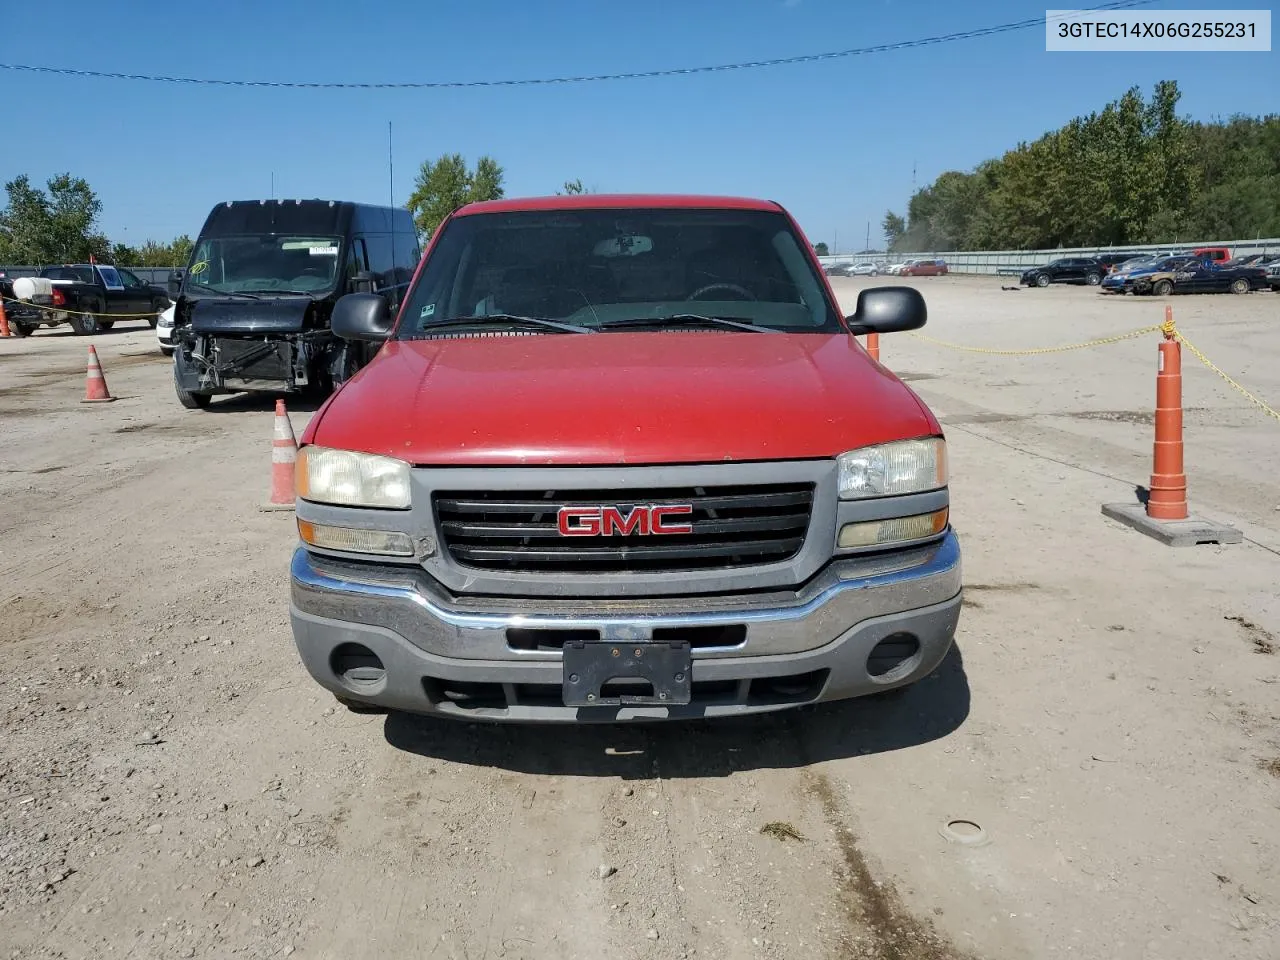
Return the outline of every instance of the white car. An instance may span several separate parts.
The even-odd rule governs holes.
[[[881,265],[873,262],[857,262],[850,267],[848,273],[851,276],[877,276],[881,271]]]
[[[176,304],[171,303],[159,316],[155,329],[157,338],[161,352],[167,356],[172,355],[175,348],[172,337],[174,324],[174,315]]]
[[[914,263],[916,260],[906,260],[898,263],[892,264],[887,268],[886,273],[893,275],[900,275],[903,269],[907,266]]]

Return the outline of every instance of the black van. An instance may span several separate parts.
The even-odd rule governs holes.
[[[177,397],[185,408],[206,408],[212,395],[248,391],[326,395],[369,361],[377,345],[345,341],[332,335],[329,320],[334,302],[348,292],[374,292],[389,299],[394,314],[421,255],[413,218],[407,209],[313,199],[228,201],[212,209],[196,241],[186,270],[170,274],[169,289],[174,301],[174,378]]]

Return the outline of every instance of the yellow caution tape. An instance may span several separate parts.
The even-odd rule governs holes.
[[[17,304],[26,307],[48,312],[62,312],[79,316],[87,316],[109,318],[113,320],[149,318],[158,316],[161,311],[153,311],[145,313],[97,313],[73,308],[65,304],[60,306],[37,304],[22,300],[0,296],[0,301]]]
[[[1162,330],[1161,324],[1141,328],[1116,336],[1051,347],[1028,349],[997,349],[968,346],[936,339],[920,333],[910,331],[908,335],[924,341],[951,349],[974,353],[1009,356],[1034,355],[1056,353],[1115,343],[1131,339]]]
[[[1215,373],[1269,417],[1280,420],[1280,413],[1253,394],[1214,364],[1207,356],[1180,332],[1175,329],[1173,333],[1176,338],[1187,347],[1189,351],[1207,367]]]

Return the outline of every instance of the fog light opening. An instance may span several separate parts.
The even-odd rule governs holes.
[[[911,671],[918,664],[921,647],[917,637],[909,633],[895,633],[878,642],[867,657],[867,670],[871,677],[883,683],[898,679]]]
[[[367,694],[377,692],[386,684],[386,670],[380,658],[369,648],[357,643],[344,643],[335,648],[330,659],[330,666],[339,682],[354,692]]]

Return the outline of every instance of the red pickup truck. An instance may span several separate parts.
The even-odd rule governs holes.
[[[775,203],[739,198],[584,195],[477,203],[456,211],[436,231],[396,316],[378,295],[352,292],[336,302],[330,324],[338,337],[379,344],[375,357],[324,403],[301,436],[296,475],[298,544],[291,566],[291,618],[296,647],[309,673],[348,706],[506,721],[607,722],[737,715],[885,692],[933,672],[951,647],[961,608],[961,557],[949,517],[946,445],[939,422],[909,387],[869,357],[854,335],[912,330],[926,323],[926,303],[915,288],[864,288],[852,316],[843,316],[806,238],[789,214]]]

